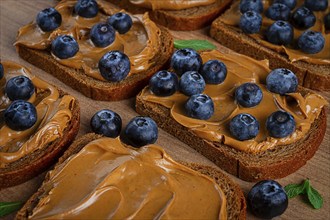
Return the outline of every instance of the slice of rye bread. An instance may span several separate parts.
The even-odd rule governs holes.
[[[226,171],[231,174],[243,180],[253,182],[268,179],[275,179],[284,177],[294,172],[304,165],[314,155],[322,141],[326,130],[326,113],[324,107],[319,116],[311,126],[311,129],[305,137],[292,144],[279,146],[274,149],[264,151],[264,152],[253,154],[241,151],[219,142],[211,142],[199,137],[187,128],[180,124],[171,117],[170,109],[158,104],[146,101],[139,94],[136,99],[136,110],[139,114],[151,117],[155,120],[158,126],[188,145]],[[307,92],[307,88],[301,91],[302,95]]]
[[[194,163],[188,163],[182,162],[182,164],[192,169],[210,177],[214,179],[217,184],[221,187],[226,196],[227,202],[227,207],[228,219],[246,219],[246,204],[245,200],[244,195],[239,186],[235,183],[227,176],[214,168]],[[17,220],[23,219],[27,219],[33,212],[34,206],[35,208],[39,201],[49,190],[44,187],[49,179],[49,174],[47,174],[45,179],[42,185],[38,190],[25,204],[17,214],[16,217]],[[78,153],[85,145],[92,141],[103,136],[93,133],[89,133],[77,139],[73,143],[59,160],[56,166],[57,166],[63,162],[68,158],[74,154]]]
[[[145,71],[130,76],[119,82],[102,81],[86,75],[82,69],[74,69],[63,65],[57,62],[50,53],[50,51],[32,49],[19,44],[17,48],[19,56],[30,63],[53,75],[74,89],[80,92],[86,96],[95,100],[112,101],[120,100],[132,97],[134,96],[148,83],[151,76],[165,65],[173,52],[173,38],[167,29],[161,27],[161,46],[158,53],[156,55],[151,61],[153,64]]]
[[[219,42],[223,45],[239,53],[244,54],[259,60],[268,59],[271,69],[280,68],[287,68],[293,71],[297,75],[299,84],[307,88],[322,91],[330,91],[330,64],[326,65],[320,65],[309,63],[302,61],[291,62],[286,54],[280,54],[273,50],[261,45],[253,38],[246,34],[238,28],[228,25],[221,21],[221,16],[212,23],[210,31],[210,35]]]
[[[210,24],[217,17],[224,11],[228,8],[232,0],[218,0],[214,3],[210,5],[205,6],[201,6],[180,10],[153,10],[137,6],[133,4],[128,0],[107,0],[110,2],[132,13],[136,14],[140,14],[148,11],[151,19],[157,23],[166,27],[172,30],[179,30],[183,31],[196,30],[205,27]]]
[[[72,117],[70,122],[67,126],[63,132],[63,136],[55,140],[42,149],[36,150],[17,161],[11,163],[4,168],[0,168],[0,188],[17,185],[26,181],[41,173],[46,170],[58,160],[58,159],[69,146],[73,141],[78,132],[80,124],[80,109],[78,100],[75,100],[74,104],[70,108],[72,112]],[[68,94],[59,89],[60,97]]]

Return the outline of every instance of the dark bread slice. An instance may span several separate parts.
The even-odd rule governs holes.
[[[211,167],[193,163],[181,163],[193,169],[214,179],[217,184],[221,187],[225,194],[227,199],[227,207],[228,219],[246,219],[246,204],[245,199],[243,193],[237,184],[233,182],[230,178],[221,172]],[[28,219],[28,216],[32,214],[34,208],[38,203],[40,198],[46,193],[50,190],[45,188],[44,187],[49,179],[49,174],[47,174],[42,186],[39,189],[25,204],[20,211],[19,210],[16,216],[16,219]],[[77,139],[73,143],[59,160],[56,166],[60,165],[63,162],[72,155],[77,153],[87,144],[92,141],[103,136],[92,133],[89,133]]]
[[[37,150],[27,155],[21,159],[17,161],[10,163],[6,168],[0,168],[0,188],[17,185],[26,181],[41,173],[46,170],[57,161],[57,160],[63,153],[67,148],[73,141],[78,132],[80,124],[80,109],[78,100],[76,99],[74,103],[70,108],[72,111],[72,117],[70,122],[63,132],[62,138],[59,138],[48,144],[45,148]],[[60,97],[68,94],[59,89]]]
[[[161,39],[159,53],[151,60],[153,63],[151,67],[145,71],[137,74],[134,74],[119,82],[108,82],[95,79],[85,74],[82,69],[74,69],[63,65],[57,62],[52,56],[49,51],[45,51],[32,49],[19,44],[17,48],[19,56],[30,63],[53,75],[74,89],[80,92],[86,96],[93,99],[98,100],[111,101],[120,100],[134,96],[148,83],[150,78],[153,74],[164,66],[170,57],[173,51],[173,39],[167,28],[160,28],[161,32]]]
[[[132,13],[139,14],[143,13],[148,11],[151,19],[155,22],[168,28],[172,30],[179,30],[183,31],[196,30],[204,27],[210,24],[220,14],[227,9],[230,4],[232,0],[218,0],[214,3],[210,5],[205,6],[201,6],[180,10],[152,10],[136,6],[128,1],[130,0],[107,0],[112,3]]]

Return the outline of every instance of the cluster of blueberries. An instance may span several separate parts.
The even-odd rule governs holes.
[[[171,67],[176,73],[162,70],[153,75],[149,84],[150,89],[156,96],[170,96],[178,90],[189,97],[185,104],[186,114],[190,117],[203,120],[209,119],[214,113],[214,104],[211,98],[207,94],[202,94],[205,88],[205,84],[220,84],[226,79],[227,73],[227,69],[225,64],[218,60],[210,60],[203,64],[200,56],[194,49],[181,49],[176,51],[171,58]],[[293,72],[287,69],[280,68],[274,70],[267,76],[266,83],[267,89],[271,92],[283,95],[297,91],[298,82],[297,78]],[[241,141],[251,139],[257,136],[259,132],[259,123],[255,117],[250,114],[244,113],[237,115],[231,119],[229,126],[231,134],[237,139]],[[295,121],[293,117],[290,113],[278,110],[269,116],[266,123],[266,127],[270,136],[277,138],[285,137],[291,134],[295,129]],[[235,100],[241,106],[247,108],[253,107],[259,104],[263,97],[262,91],[258,85],[254,83],[245,83],[236,88],[235,93]],[[179,80],[178,75],[181,76]]]
[[[305,0],[304,4],[296,9],[291,14],[291,12],[296,6],[296,0],[274,0],[272,5],[265,11],[265,16],[275,21],[268,29],[266,32],[266,39],[271,43],[278,45],[288,45],[293,43],[294,37],[294,31],[293,26],[299,29],[304,30],[313,27],[316,21],[316,18],[313,11],[325,11],[328,7],[328,0]],[[262,16],[259,14],[263,12],[263,4],[261,0],[241,0],[240,5],[241,17],[239,26],[245,33],[249,34],[258,33],[262,25]],[[305,30],[299,37],[296,42],[299,49],[305,53],[312,54],[320,52],[324,47],[325,43],[325,39],[321,32],[310,30]],[[325,29],[330,30],[330,12],[324,16],[324,21]]]
[[[120,34],[124,34],[129,31],[133,24],[132,18],[126,13],[119,12],[109,17],[106,22],[95,24],[90,31],[90,39],[95,47],[106,47],[115,41],[115,30]],[[128,56],[119,51],[109,51],[99,60],[99,69],[102,76],[107,80],[115,82],[119,81],[125,78],[130,71],[130,62]],[[75,56],[79,50],[79,46],[76,40],[71,35],[60,35],[51,42],[51,52],[57,57],[61,59],[67,59]],[[38,27],[45,32],[49,32],[54,30],[61,26],[62,20],[61,14],[54,8],[46,8],[38,13],[36,20]],[[79,0],[74,7],[74,13],[79,16],[86,18],[92,18],[96,16],[99,9],[96,0]]]

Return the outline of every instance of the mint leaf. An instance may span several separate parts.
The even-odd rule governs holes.
[[[0,217],[6,216],[7,215],[15,211],[19,210],[22,206],[23,203],[21,202],[0,202]]]
[[[174,47],[177,49],[190,48],[196,50],[211,50],[216,48],[216,46],[210,42],[206,40],[200,40],[195,39],[191,40],[174,40]]]
[[[288,198],[292,198],[300,194],[303,194],[305,190],[305,182],[301,184],[290,184],[284,187],[285,190],[287,194]]]
[[[311,187],[307,188],[307,194],[308,198],[314,209],[320,209],[322,207],[323,203],[323,199],[322,197],[317,190],[310,186]]]

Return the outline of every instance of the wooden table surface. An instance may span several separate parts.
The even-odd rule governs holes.
[[[59,87],[77,97],[81,105],[81,124],[78,137],[90,131],[89,122],[91,117],[96,111],[106,108],[112,109],[122,116],[124,127],[131,118],[137,115],[134,109],[134,99],[132,99],[116,102],[105,102],[92,100],[83,96],[52,76],[22,60],[18,56],[13,45],[18,28],[33,20],[39,11],[45,8],[56,4],[56,0],[0,0],[0,56],[1,60],[10,60],[15,61],[32,69],[33,74]],[[319,149],[311,160],[297,172],[277,181],[283,185],[291,183],[299,183],[305,179],[309,178],[313,187],[317,189],[323,197],[324,201],[323,207],[319,210],[315,210],[300,196],[289,200],[289,206],[285,213],[276,219],[330,219],[330,125],[329,121],[330,115],[330,111],[327,109],[328,125],[326,135]],[[208,165],[215,166],[214,164],[172,136],[161,130],[157,144],[161,146],[175,159],[192,162],[196,162]],[[27,182],[17,186],[0,190],[0,201],[26,201],[36,190],[43,180],[44,174],[41,175]],[[212,42],[221,50],[223,47],[207,36],[209,29],[205,29],[191,32],[171,32],[176,39],[206,39]],[[246,195],[254,183],[245,182],[231,176],[241,187]],[[330,100],[330,93],[322,93],[329,100]],[[248,219],[254,219],[254,217],[248,212]],[[10,215],[5,219],[12,219],[15,215]]]

